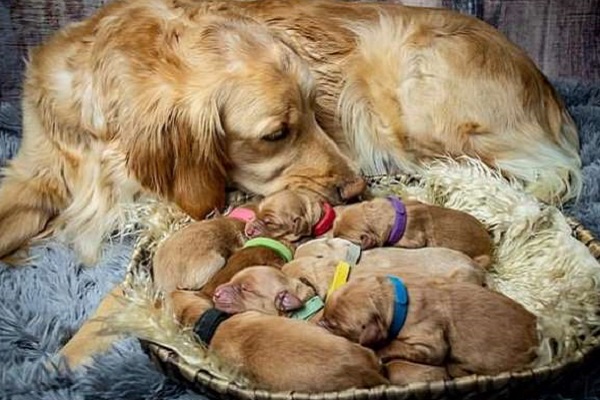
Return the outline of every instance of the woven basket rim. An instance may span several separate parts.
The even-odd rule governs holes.
[[[291,391],[281,392],[271,392],[266,390],[245,388],[233,382],[217,376],[208,371],[189,365],[172,350],[160,345],[140,338],[143,348],[165,374],[191,385],[194,390],[203,393],[243,399],[309,399],[313,400],[346,399],[401,398],[408,398],[412,395],[419,398],[443,398],[443,393],[472,393],[483,394],[496,392],[499,387],[507,387],[517,382],[524,383],[534,381],[538,386],[555,379],[569,369],[583,364],[596,352],[600,352],[600,332],[596,332],[585,344],[567,359],[546,365],[517,372],[505,372],[495,375],[471,375],[459,378],[437,381],[412,383],[404,386],[388,385],[362,389],[350,389],[334,392],[318,392],[304,393]],[[575,238],[585,245],[596,260],[600,261],[600,241],[576,218],[565,216]],[[124,285],[128,285],[131,275],[148,256],[142,243],[138,243],[130,264]]]

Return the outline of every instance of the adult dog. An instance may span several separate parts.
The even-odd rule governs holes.
[[[486,23],[450,11],[414,8],[388,4],[348,3],[331,0],[196,1],[188,0],[124,0],[112,3],[82,23],[70,25],[32,53],[26,75],[23,104],[24,134],[20,152],[5,171],[0,193],[0,256],[11,252],[45,228],[59,230],[90,263],[94,260],[99,243],[117,218],[121,203],[132,201],[143,188],[176,203],[197,219],[224,202],[224,186],[229,182],[260,195],[284,188],[307,187],[336,204],[362,190],[348,157],[355,159],[364,173],[417,171],[422,161],[445,155],[476,157],[527,183],[528,189],[542,200],[559,202],[577,195],[582,185],[576,128],[555,92],[527,55]]]
[[[365,186],[356,169],[317,124],[314,110],[315,84],[307,65],[295,52],[262,25],[240,15],[205,13],[191,15],[169,1],[133,1],[114,2],[84,22],[67,27],[32,53],[25,79],[23,106],[24,139],[18,154],[5,171],[0,193],[0,256],[13,251],[48,225],[73,244],[85,262],[92,263],[103,238],[118,218],[121,204],[131,202],[144,189],[173,201],[193,217],[200,218],[224,203],[226,183],[231,182],[251,192],[265,195],[284,188],[304,187],[335,203],[359,194]]]

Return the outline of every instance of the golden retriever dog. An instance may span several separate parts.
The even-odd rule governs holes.
[[[515,371],[525,368],[535,359],[538,342],[536,317],[519,304],[504,295],[475,285],[464,283],[432,284],[405,284],[394,276],[372,276],[353,280],[334,292],[325,306],[322,318],[319,324],[332,332],[362,345],[376,349],[383,362],[402,361],[419,364],[417,372],[408,364],[395,366],[394,377],[402,381],[392,383],[407,384],[406,377],[421,380],[439,377],[439,367],[445,367],[448,376],[453,378],[471,374],[495,374],[505,371]],[[400,369],[413,370],[404,377]],[[432,366],[436,369],[432,372],[424,366]]]
[[[365,174],[392,173],[396,171],[418,172],[421,162],[441,156],[467,156],[476,157],[525,183],[529,191],[542,200],[557,203],[575,196],[580,192],[582,183],[577,129],[557,93],[526,53],[493,27],[478,19],[449,10],[413,7],[377,2],[348,2],[332,0],[281,0],[233,1],[211,0],[203,2],[188,2],[189,7],[208,9],[215,13],[233,9],[263,23],[280,36],[309,64],[317,85],[316,110],[319,123],[345,153],[357,160]]]
[[[156,195],[179,206],[197,220],[224,203],[227,183],[262,196],[286,188],[306,187],[334,204],[357,195],[362,188],[355,164],[348,159],[318,125],[315,112],[316,82],[308,66],[299,54],[265,25],[234,12],[204,12],[172,0],[127,0],[110,3],[86,20],[65,27],[31,53],[25,76],[23,99],[23,138],[19,152],[6,168],[0,189],[0,257],[10,253],[44,230],[56,233],[74,246],[86,264],[95,262],[100,244],[119,219],[123,204],[132,203],[144,193]]]
[[[31,53],[24,82],[23,109],[24,132],[20,151],[5,170],[0,192],[0,255],[8,254],[42,231],[58,231],[90,264],[95,260],[100,241],[120,217],[120,205],[136,200],[143,190],[174,202],[196,219],[224,203],[224,187],[228,182],[262,196],[288,187],[308,187],[334,204],[356,195],[356,174],[347,156],[356,159],[364,174],[418,171],[422,162],[441,156],[474,156],[525,182],[529,191],[542,200],[556,203],[576,196],[582,188],[577,130],[557,94],[526,53],[485,22],[452,11],[376,3],[352,3],[334,0],[264,0],[258,1],[122,0],[109,4],[84,21],[67,26]]]
[[[471,257],[484,268],[490,265],[492,258],[493,244],[490,236],[483,224],[470,214],[456,210],[422,203],[414,200],[403,201],[393,196],[386,198],[378,198],[349,206],[339,213],[334,224],[333,236],[343,238],[360,245],[364,249],[386,246],[394,246],[406,248],[443,247],[460,251]]]

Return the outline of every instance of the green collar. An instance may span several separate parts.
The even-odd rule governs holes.
[[[284,262],[290,262],[293,258],[293,254],[291,250],[286,246],[280,242],[276,240],[270,238],[262,237],[258,237],[249,240],[244,244],[243,248],[254,247],[266,247],[274,251],[286,261]]]
[[[296,319],[304,320],[308,320],[323,308],[324,306],[323,300],[317,295],[306,301],[303,307],[298,310],[291,315],[291,318]]]

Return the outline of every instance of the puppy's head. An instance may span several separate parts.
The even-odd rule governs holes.
[[[383,246],[387,239],[389,222],[386,220],[387,214],[383,212],[390,207],[387,200],[383,198],[378,198],[372,200],[363,202],[345,207],[339,214],[334,224],[333,231],[333,236],[345,239],[359,245],[364,249]]]
[[[312,293],[299,281],[289,278],[276,268],[263,266],[257,266],[244,269],[236,274],[228,283],[218,286],[214,293],[213,300],[216,309],[232,314],[253,310],[268,314],[275,315],[301,307],[304,302],[314,295],[314,290]]]
[[[331,332],[367,347],[374,347],[387,340],[388,328],[385,323],[383,309],[384,305],[378,301],[377,296],[383,285],[384,277],[369,277],[367,278],[358,278],[351,281],[334,292],[327,300],[322,318],[319,324]]]
[[[250,237],[261,236],[265,236],[277,239],[283,239],[292,242],[298,241],[300,238],[312,235],[314,225],[319,221],[322,213],[321,201],[323,200],[319,195],[303,190],[282,190],[266,197],[259,204],[255,219],[246,225],[246,234]]]

